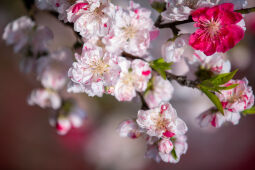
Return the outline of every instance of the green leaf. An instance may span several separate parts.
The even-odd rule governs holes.
[[[205,87],[201,86],[200,86],[201,91],[213,102],[211,103],[215,103],[214,104],[220,112],[224,115],[224,112],[223,107],[218,97],[207,89]]]
[[[237,68],[236,70],[233,70],[235,71],[229,73],[225,73],[217,75],[210,79],[207,80],[211,81],[214,85],[221,85],[226,83],[232,79],[238,70]]]
[[[240,84],[233,84],[231,85],[230,85],[226,87],[217,87],[218,90],[229,90],[234,88],[238,86]]]
[[[169,63],[165,62],[163,58],[158,58],[160,59],[155,60],[151,62],[150,61],[150,66],[156,71],[165,79],[166,79],[166,75],[165,71],[168,70],[172,69],[171,68],[171,65],[174,63]]]
[[[152,3],[151,6],[152,8],[156,10],[160,13],[166,10],[166,3],[164,2],[156,2],[156,1]]]
[[[178,158],[177,154],[176,153],[175,148],[173,148],[173,151],[172,149],[171,154],[176,161]]]
[[[247,109],[241,113],[245,114],[243,115],[254,114],[255,114],[255,106],[254,106],[249,109]]]

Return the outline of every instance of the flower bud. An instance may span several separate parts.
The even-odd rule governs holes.
[[[173,143],[168,139],[162,139],[158,144],[158,146],[159,152],[163,153],[168,154],[172,151],[173,147]]]
[[[131,119],[129,120],[123,121],[119,126],[118,128],[119,134],[121,137],[128,137],[134,139],[139,137],[140,136],[140,132],[138,131],[138,127],[136,123],[132,120]]]

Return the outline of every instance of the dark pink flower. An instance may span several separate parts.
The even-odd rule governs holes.
[[[209,7],[200,8],[196,10],[192,13],[192,18],[195,22],[194,26],[199,28],[196,32],[191,35],[189,42],[194,49],[199,50],[203,52],[208,56],[213,54],[216,52],[225,52],[234,47],[244,36],[244,30],[238,24],[243,18],[241,14],[234,11],[234,5],[230,3],[225,3],[220,5],[209,8]]]

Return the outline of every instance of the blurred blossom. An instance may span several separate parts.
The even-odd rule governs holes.
[[[47,89],[34,89],[28,99],[28,104],[31,105],[37,105],[43,108],[51,108],[56,110],[57,109],[61,106],[61,99],[59,95],[54,91]]]

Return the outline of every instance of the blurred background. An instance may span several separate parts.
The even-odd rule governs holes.
[[[255,116],[246,116],[242,118],[238,126],[229,125],[218,129],[206,128],[208,129],[200,129],[194,118],[207,108],[210,103],[207,98],[201,97],[198,91],[191,90],[187,88],[178,86],[175,82],[175,95],[171,102],[177,110],[180,117],[185,120],[189,128],[188,134],[188,140],[189,148],[187,153],[181,157],[181,161],[177,164],[156,163],[152,160],[144,159],[145,145],[145,141],[142,139],[133,140],[120,138],[116,132],[116,128],[121,121],[131,117],[135,119],[137,111],[140,107],[138,100],[135,100],[131,103],[118,103],[115,98],[108,96],[101,98],[90,98],[85,95],[78,95],[76,96],[80,103],[87,112],[89,117],[84,126],[80,129],[73,130],[65,136],[60,136],[56,134],[55,130],[49,126],[48,120],[50,115],[49,111],[40,109],[39,107],[32,107],[28,106],[26,100],[32,89],[38,87],[38,84],[33,76],[24,74],[19,71],[19,55],[14,53],[11,46],[6,46],[4,41],[0,38],[0,78],[1,76],[0,90],[0,170],[101,170],[163,170],[168,169],[183,170],[187,169],[206,170],[224,170],[228,169],[235,170],[247,169],[245,170],[255,169],[255,149],[254,145],[255,141]],[[232,69],[236,68],[240,69],[236,77],[237,78],[247,77],[254,90],[255,84],[255,32],[255,14],[249,14],[245,17],[247,29],[245,37],[238,46],[231,50],[228,54],[232,64]],[[45,25],[49,27],[53,30],[55,38],[51,45],[51,48],[57,48],[63,46],[71,46],[75,41],[72,31],[46,12],[39,12],[36,16],[36,21],[41,25]],[[6,24],[27,13],[23,5],[21,0],[0,0],[0,35],[2,35]],[[169,30],[163,30],[157,41],[152,44],[153,48],[160,49],[158,44],[162,43],[167,34],[171,34]],[[149,4],[147,0],[138,0],[136,1],[149,8]],[[249,0],[248,7],[255,6],[254,0]],[[117,3],[127,4],[128,2],[124,0]],[[156,19],[156,12],[153,12],[153,18]],[[152,53],[157,54],[157,50]]]

